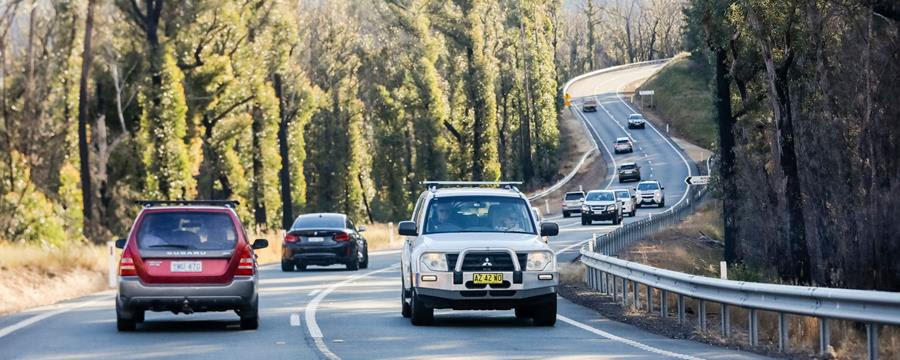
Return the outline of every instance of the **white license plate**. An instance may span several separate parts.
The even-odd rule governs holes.
[[[171,272],[202,272],[202,263],[199,261],[172,261],[170,267]]]
[[[308,237],[308,242],[322,242],[324,241],[324,237]]]

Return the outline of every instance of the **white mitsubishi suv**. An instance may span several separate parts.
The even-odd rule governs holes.
[[[413,325],[430,325],[434,319],[434,309],[442,308],[458,310],[514,310],[517,318],[531,318],[536,326],[553,326],[556,321],[557,308],[556,297],[559,280],[555,254],[541,236],[556,236],[559,231],[558,224],[550,222],[539,222],[534,218],[527,198],[509,182],[424,182],[428,189],[421,194],[415,206],[411,220],[398,223],[399,234],[406,237],[401,256],[402,290],[401,294],[402,316],[410,318]]]

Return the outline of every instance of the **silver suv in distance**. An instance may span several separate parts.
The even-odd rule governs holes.
[[[541,237],[558,235],[559,228],[556,223],[535,221],[527,197],[511,186],[518,183],[456,182],[425,182],[429,189],[422,193],[417,202],[411,220],[398,223],[399,234],[406,237],[401,254],[401,295],[402,315],[411,319],[413,325],[428,325],[434,322],[434,309],[443,308],[458,310],[514,310],[517,318],[531,318],[536,326],[553,326],[556,322],[558,273],[555,254]]]
[[[564,195],[562,212],[564,217],[566,218],[570,217],[571,213],[576,212],[580,212],[584,200],[585,194],[583,191],[578,191],[576,192],[568,192]]]

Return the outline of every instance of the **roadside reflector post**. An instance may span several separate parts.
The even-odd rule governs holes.
[[[113,289],[116,285],[117,276],[116,272],[117,268],[116,264],[116,260],[115,241],[107,241],[108,255],[108,287]]]
[[[392,249],[393,248],[395,240],[394,231],[394,226],[393,222],[389,222],[388,224],[389,240],[389,245]]]
[[[720,261],[720,278],[726,280],[728,279],[727,272],[727,265],[726,261]]]
[[[667,122],[666,127],[666,133],[669,133],[669,125]]]
[[[597,235],[598,234],[594,233],[592,234],[592,238],[589,244],[589,251],[591,252],[595,252],[596,243],[597,239]]]
[[[548,215],[550,214],[549,200],[545,199],[545,214]]]

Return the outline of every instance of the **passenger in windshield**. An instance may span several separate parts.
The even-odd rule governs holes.
[[[520,224],[516,216],[515,209],[508,207],[501,207],[499,211],[499,221],[495,224],[495,228],[502,231],[521,232],[525,231],[524,227]]]

